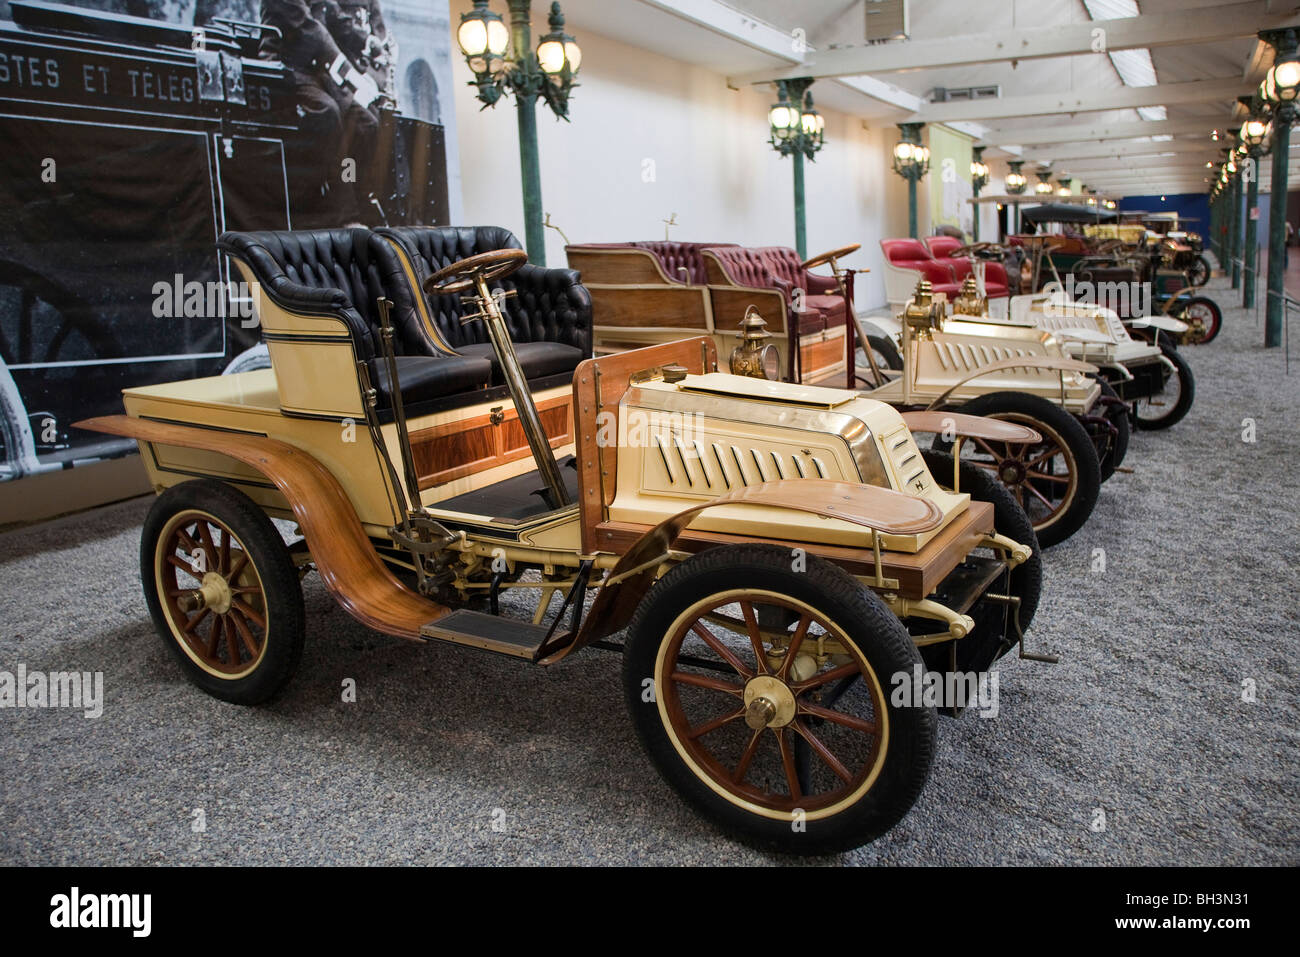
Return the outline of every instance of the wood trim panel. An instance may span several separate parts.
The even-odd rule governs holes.
[[[597,444],[598,427],[612,420],[597,420],[601,412],[610,412],[616,435],[619,404],[636,373],[673,363],[681,364],[692,373],[700,374],[717,370],[717,350],[711,338],[696,337],[586,360],[575,369],[573,399],[576,424],[575,447],[580,479],[579,495],[583,554],[591,554],[598,549],[596,525],[604,520],[606,506],[614,499],[618,450],[616,445]]]
[[[421,490],[528,457],[531,453],[513,405],[507,399],[502,401],[500,422],[492,423],[492,412],[458,422],[446,423],[411,433],[411,446]],[[537,403],[539,415],[553,449],[573,441],[572,395],[563,394]],[[439,463],[457,463],[441,469]]]
[[[749,304],[754,305],[767,324],[767,330],[775,335],[784,336],[786,329],[787,304],[784,295],[778,290],[746,287],[710,285],[709,289],[715,330],[724,334],[736,334]]]
[[[658,256],[651,251],[633,247],[613,248],[566,246],[569,266],[581,272],[584,285],[594,283],[635,284],[639,283],[680,285],[682,281],[680,277],[671,277],[666,273]]]
[[[987,533],[993,530],[993,506],[988,503],[972,501],[967,511],[955,519],[918,553],[883,552],[884,577],[898,579],[901,596],[917,599],[930,595]],[[874,568],[870,548],[855,548],[798,541],[764,540],[784,547],[799,548],[831,560],[853,574],[861,576],[874,575]],[[601,521],[594,528],[597,548],[623,554],[652,527],[640,524]],[[676,540],[673,548],[692,553],[723,544],[743,544],[755,541],[753,537],[687,529]]]
[[[592,299],[593,326],[600,327],[667,328],[710,332],[711,313],[708,288],[703,286],[607,285],[584,283]]]

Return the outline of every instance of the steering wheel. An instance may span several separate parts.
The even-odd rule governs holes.
[[[957,247],[949,254],[953,257],[971,256],[990,260],[1004,258],[1007,254],[1007,248],[1000,244],[991,242],[978,242]]]
[[[428,295],[443,295],[454,294],[474,287],[477,279],[481,276],[485,281],[492,281],[514,272],[527,261],[527,252],[516,249],[500,249],[477,254],[450,264],[427,278],[423,284],[424,292]]]
[[[810,269],[844,257],[862,248],[860,243],[854,243],[813,257],[800,264],[802,269]]]

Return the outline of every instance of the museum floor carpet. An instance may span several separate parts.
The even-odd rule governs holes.
[[[659,779],[637,743],[622,703],[617,656],[595,650],[548,671],[458,648],[418,646],[368,632],[336,607],[315,578],[306,583],[310,635],[300,671],[282,698],[267,708],[243,709],[208,698],[186,682],[151,627],[137,579],[138,533],[148,500],[133,501],[0,535],[0,669],[103,671],[106,699],[102,718],[61,710],[0,710],[0,864],[176,863],[769,863],[781,861],[729,841],[696,816]],[[1127,462],[1135,469],[1106,483],[1089,525],[1046,557],[1046,582],[1030,643],[1063,658],[1057,666],[1005,659],[997,717],[942,720],[931,782],[908,817],[883,840],[834,861],[857,864],[1300,864],[1300,693],[1294,655],[1300,633],[1295,572],[1300,499],[1300,362],[1285,376],[1281,351],[1261,349],[1262,327],[1238,308],[1225,308],[1225,330],[1212,345],[1184,350],[1198,377],[1196,405],[1171,431],[1135,434]],[[1225,305],[1240,299],[1216,278],[1207,291]],[[346,678],[356,681],[356,704],[340,700]]]

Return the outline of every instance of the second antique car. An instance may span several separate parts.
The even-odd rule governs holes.
[[[700,812],[742,839],[791,853],[829,853],[854,847],[884,834],[906,814],[927,781],[938,725],[933,701],[904,702],[893,692],[931,661],[951,674],[981,672],[1017,644],[1025,657],[1024,636],[1038,601],[1041,559],[1026,518],[1005,499],[975,501],[956,474],[933,474],[909,427],[938,429],[933,414],[908,415],[851,391],[768,381],[720,372],[713,340],[700,336],[582,361],[570,372],[554,373],[552,343],[514,343],[507,317],[526,307],[538,325],[569,315],[583,293],[569,270],[541,270],[538,296],[511,298],[507,285],[526,257],[520,249],[489,249],[433,269],[412,250],[462,256],[468,231],[430,228],[396,235],[361,229],[226,234],[219,241],[252,287],[273,368],[125,390],[126,414],[83,421],[80,428],[137,439],[156,497],[141,541],[140,576],[156,628],[191,681],[222,700],[251,705],[273,697],[294,673],[306,636],[300,577],[313,568],[340,606],[368,628],[416,641],[466,646],[549,667],[590,646],[624,652],[623,687],[632,723],[663,778]],[[946,413],[943,428],[969,440],[1026,443],[1039,437],[1025,426]],[[446,319],[483,326],[490,348],[450,350],[438,327]],[[295,522],[301,537],[287,544],[271,518]]]

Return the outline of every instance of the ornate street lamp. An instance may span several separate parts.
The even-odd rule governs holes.
[[[514,94],[517,108],[525,227],[525,243],[532,263],[545,265],[545,247],[535,109],[539,95],[558,118],[568,120],[568,101],[581,60],[581,52],[574,38],[564,32],[564,20],[559,3],[551,3],[549,18],[550,31],[540,39],[535,53],[531,42],[531,0],[508,0],[510,19],[509,31],[500,15],[489,9],[488,0],[474,0],[473,9],[462,15],[455,37],[474,78],[478,98],[487,106],[494,106],[508,91]]]
[[[990,174],[989,168],[982,160],[982,156],[986,147],[982,146],[972,147],[972,160],[970,167],[973,197],[978,198],[981,188],[988,183]],[[974,241],[979,242],[979,229],[980,213],[978,204],[974,204],[973,228],[972,233]]]
[[[908,182],[909,235],[913,238],[917,238],[917,203],[916,196],[917,184],[929,169],[930,153],[929,148],[920,144],[920,132],[924,124],[920,123],[903,123],[899,125],[902,139],[896,145],[893,152],[893,170]]]
[[[1071,178],[1067,175],[1060,175],[1057,180],[1058,185],[1055,192],[1057,197],[1068,197],[1072,195],[1070,184]]]
[[[1022,173],[1023,161],[1009,161],[1009,171],[1005,179],[1005,184],[1008,194],[1017,197],[1025,193],[1028,183],[1027,177]],[[1019,201],[1013,201],[1010,227],[1010,231],[1013,235],[1019,232]]]
[[[1040,168],[1037,173],[1038,182],[1035,186],[1035,194],[1042,197],[1050,196],[1054,191],[1051,181],[1051,176],[1050,169],[1046,168]]]
[[[1260,32],[1259,38],[1274,47],[1274,63],[1260,87],[1261,99],[1268,103],[1272,111],[1272,187],[1270,193],[1270,223],[1267,303],[1265,329],[1265,346],[1274,347],[1282,345],[1283,321],[1287,191],[1290,129],[1297,116],[1295,102],[1300,91],[1300,61],[1297,57],[1297,34],[1294,28]]]
[[[814,160],[815,155],[824,145],[824,118],[816,111],[809,88],[814,81],[810,78],[795,78],[777,81],[778,100],[769,110],[770,145],[783,156],[792,156],[793,168],[796,248],[801,258],[806,258],[806,210],[803,159]]]
[[[1238,133],[1239,141],[1245,149],[1249,172],[1246,178],[1246,202],[1245,239],[1243,277],[1243,308],[1254,309],[1257,274],[1258,244],[1258,185],[1260,160],[1267,151],[1265,146],[1270,130],[1263,112],[1263,105],[1258,97],[1242,97],[1238,99],[1249,112]]]

